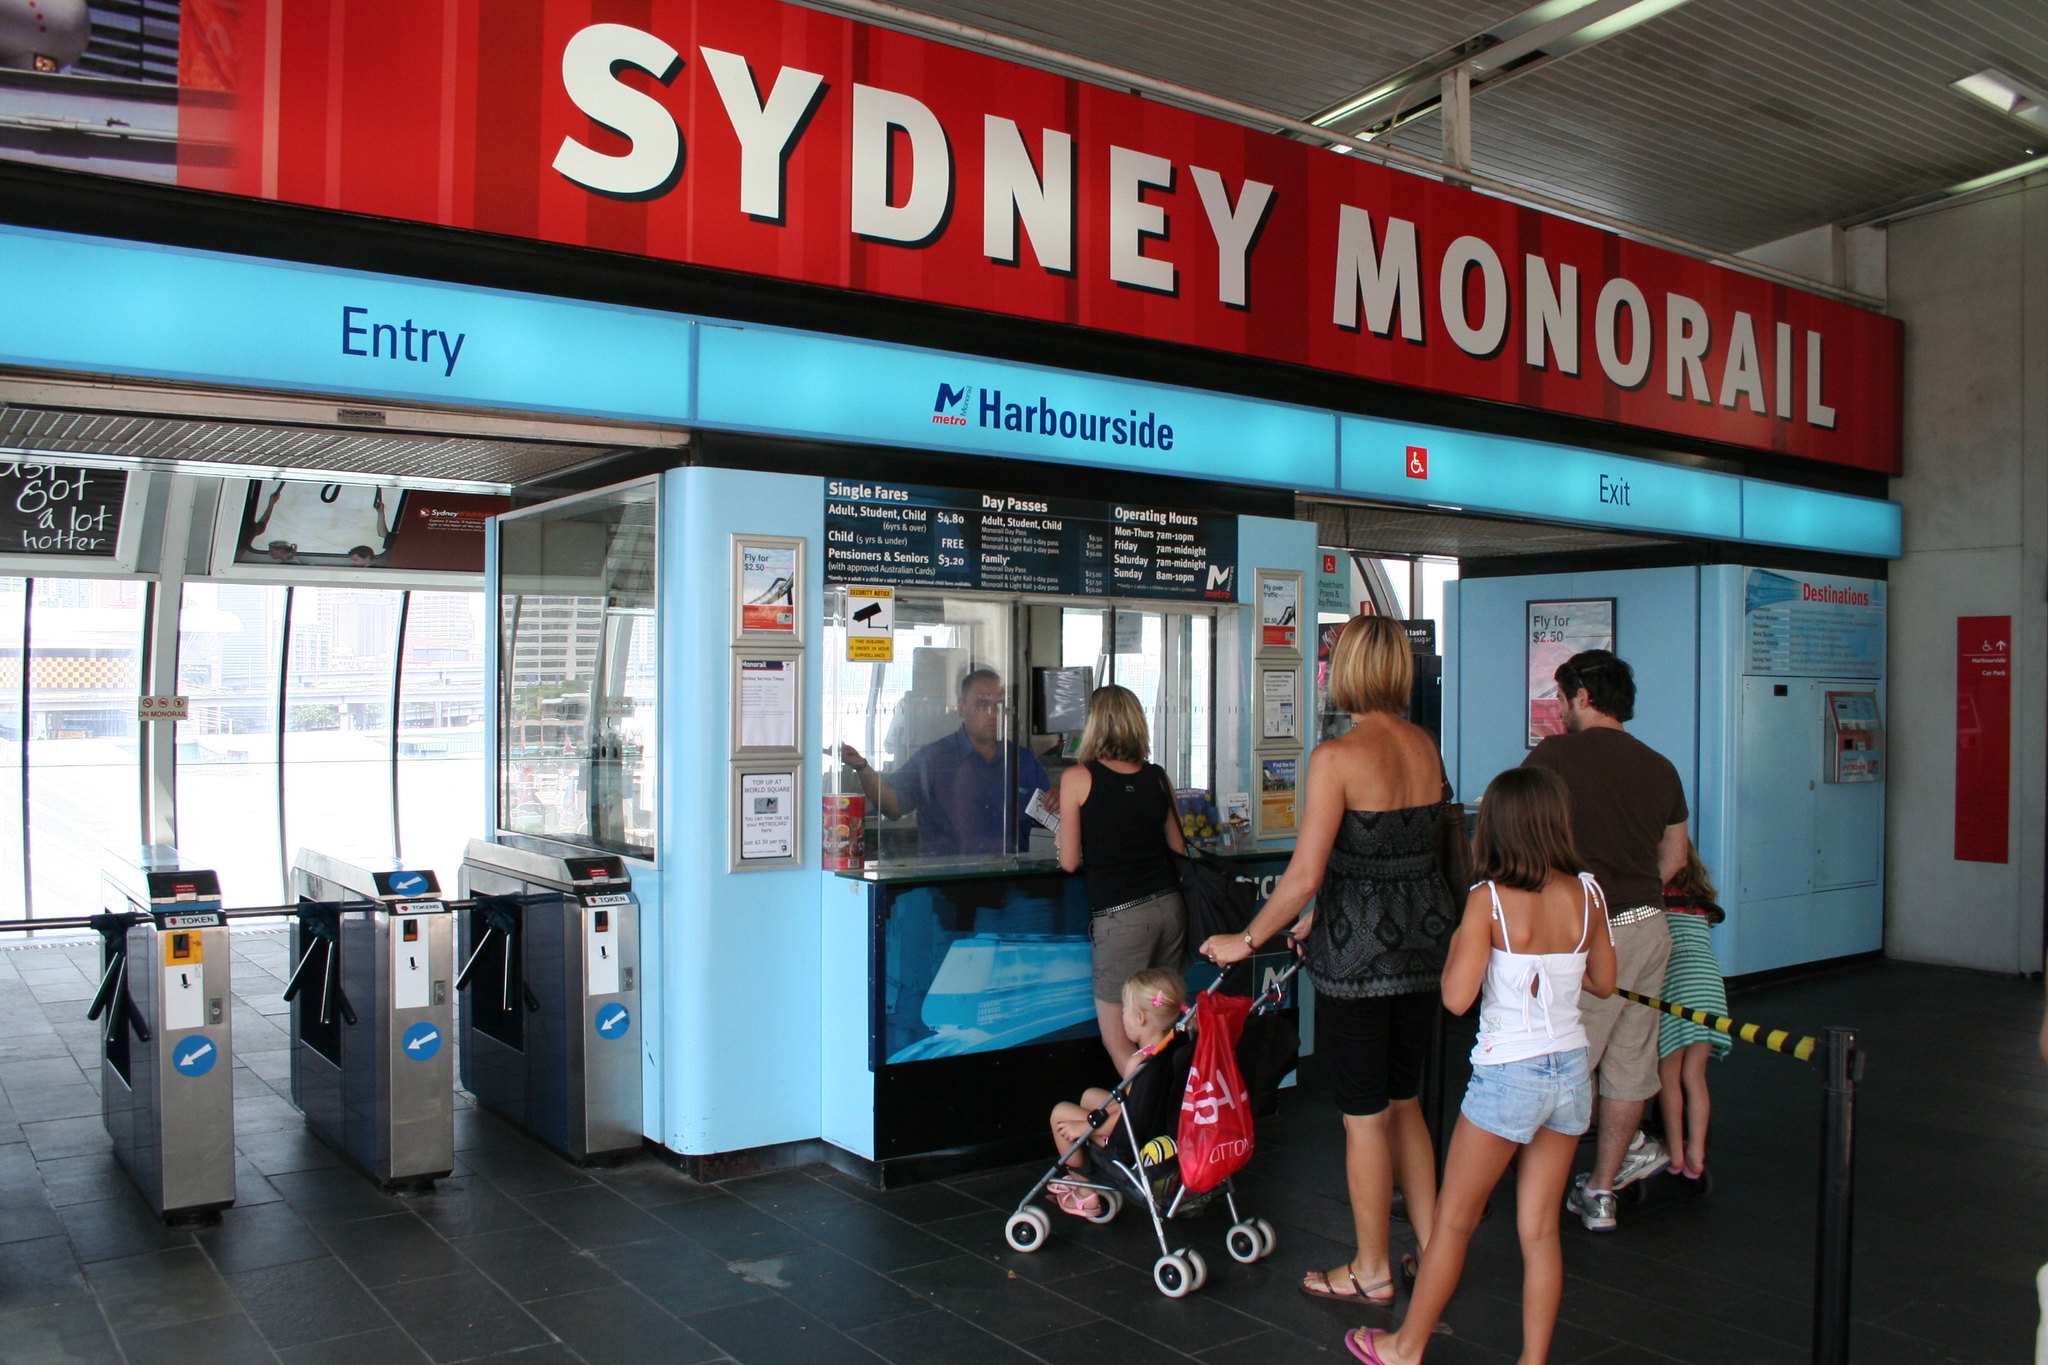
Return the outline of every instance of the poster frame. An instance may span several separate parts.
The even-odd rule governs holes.
[[[146,507],[157,472],[118,464],[71,457],[33,458],[17,455],[4,463],[122,473],[126,475],[121,510],[121,523],[113,556],[70,554],[0,554],[0,574],[23,577],[49,577],[138,576]]]
[[[804,804],[804,764],[799,760],[760,761],[745,760],[732,762],[727,812],[729,831],[729,872],[738,873],[801,867],[805,865],[806,833],[806,808]],[[792,825],[789,854],[770,857],[746,857],[743,852],[744,836],[744,817],[743,804],[746,778],[757,775],[786,776],[789,781]]]
[[[252,477],[230,472],[219,480],[209,578],[243,582],[277,584],[328,584],[396,589],[477,591],[485,576],[481,567],[477,572],[373,567],[361,568],[298,564],[265,565],[237,563],[236,554],[250,485],[259,485],[281,476],[266,474]],[[285,476],[288,482],[333,483],[405,493],[495,495],[487,488],[453,490],[437,487],[411,487],[401,478],[375,476],[299,477]],[[497,515],[488,518],[483,536],[487,543],[494,532],[489,525]],[[508,505],[505,512],[521,510]]]
[[[802,646],[808,638],[808,614],[806,539],[801,537],[736,532],[731,535],[731,556],[729,590],[731,614],[731,639],[737,645],[760,646],[769,642],[779,642],[793,646]],[[789,629],[749,627],[745,624],[744,577],[743,565],[746,552],[752,549],[790,552],[793,557],[789,593],[791,624]]]
[[[736,760],[797,762],[803,755],[805,696],[804,651],[787,647],[757,646],[736,645],[731,649],[730,693],[731,756]],[[745,745],[744,666],[749,660],[778,660],[794,671],[794,736],[790,746]]]
[[[1314,630],[1313,622],[1307,621],[1304,614],[1306,577],[1301,571],[1259,567],[1254,572],[1254,591],[1251,601],[1257,658],[1292,659],[1297,666],[1303,655],[1303,632]],[[1269,627],[1264,618],[1268,583],[1289,585],[1292,591],[1294,620],[1285,626]],[[1292,643],[1267,643],[1266,633],[1269,628],[1291,630]]]
[[[1533,750],[1545,736],[1536,735],[1535,708],[1540,698],[1533,672],[1536,643],[1532,621],[1539,608],[1575,608],[1605,606],[1607,613],[1606,630],[1603,643],[1583,643],[1573,654],[1588,649],[1604,649],[1617,653],[1618,625],[1618,599],[1612,595],[1606,597],[1525,599],[1522,627],[1525,656],[1523,674],[1526,693],[1523,710],[1525,750]]]

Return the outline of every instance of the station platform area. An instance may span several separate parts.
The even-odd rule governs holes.
[[[486,1114],[458,1107],[455,1174],[421,1197],[386,1196],[307,1134],[287,1092],[285,933],[234,933],[238,1201],[213,1227],[165,1227],[148,1211],[113,1158],[98,1114],[98,1028],[83,1017],[98,975],[96,941],[0,950],[0,1365],[336,1365],[518,1361],[536,1365],[824,1365],[828,1362],[1088,1362],[1345,1360],[1343,1330],[1395,1321],[1388,1311],[1311,1301],[1295,1289],[1303,1269],[1340,1264],[1349,1250],[1338,1119],[1312,1064],[1259,1134],[1259,1153],[1239,1183],[1242,1209],[1277,1226],[1277,1255],[1247,1268],[1223,1255],[1221,1213],[1179,1225],[1211,1263],[1207,1287],[1176,1302],[1151,1287],[1152,1237],[1134,1210],[1104,1228],[1059,1215],[1047,1247],[1025,1256],[1003,1245],[1003,1219],[1042,1164],[880,1193],[823,1166],[702,1185],[649,1156],[607,1170],[579,1170]],[[1967,972],[1874,961],[1735,993],[1733,1015],[1806,1033],[1834,1023],[1859,1027],[1869,1062],[1858,1115],[1854,1360],[1876,1365],[2027,1360],[2035,1323],[2033,1273],[2048,1253],[2048,1071],[2038,1054],[2039,984]],[[1810,1066],[1743,1045],[1714,1069],[1713,1191],[1697,1196],[1675,1177],[1657,1177],[1617,1232],[1595,1236],[1565,1219],[1566,1289],[1552,1362],[1787,1365],[1808,1359],[1820,1082]],[[1519,1347],[1519,1269],[1509,1189],[1481,1232],[1431,1362],[1508,1362]]]

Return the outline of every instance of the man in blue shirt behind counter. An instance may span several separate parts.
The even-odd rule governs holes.
[[[1044,791],[1047,808],[1056,808],[1056,794],[1037,755],[1002,736],[1006,699],[1003,681],[994,670],[982,666],[969,671],[960,683],[956,705],[962,724],[956,732],[921,748],[887,780],[850,744],[841,745],[841,760],[854,770],[867,798],[886,818],[895,819],[919,811],[919,853],[923,856],[1000,855],[1023,851],[1028,845],[1030,824],[1024,810],[1035,792]]]

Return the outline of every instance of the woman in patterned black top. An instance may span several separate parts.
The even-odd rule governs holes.
[[[1418,1101],[1424,1057],[1440,1000],[1439,981],[1457,914],[1436,857],[1444,779],[1441,760],[1431,736],[1404,718],[1412,685],[1412,649],[1400,623],[1381,617],[1356,617],[1345,628],[1332,651],[1329,684],[1332,703],[1353,715],[1351,731],[1316,747],[1309,762],[1306,805],[1296,849],[1270,900],[1244,935],[1210,937],[1201,954],[1223,965],[1241,960],[1299,915],[1291,934],[1306,941],[1306,970],[1316,989],[1315,1052],[1323,1061],[1345,1121],[1347,1181],[1358,1250],[1352,1260],[1332,1271],[1309,1270],[1300,1287],[1311,1296],[1390,1304],[1396,1296],[1389,1235],[1393,1186],[1399,1183],[1420,1250],[1431,1233],[1436,1201],[1434,1149]]]

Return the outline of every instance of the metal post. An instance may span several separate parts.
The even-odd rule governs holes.
[[[1812,1361],[1817,1365],[1847,1365],[1849,1357],[1855,1087],[1861,1078],[1862,1062],[1854,1029],[1832,1028],[1826,1031],[1822,1061],[1824,1077],[1824,1107],[1821,1138],[1821,1172],[1817,1229]]]

